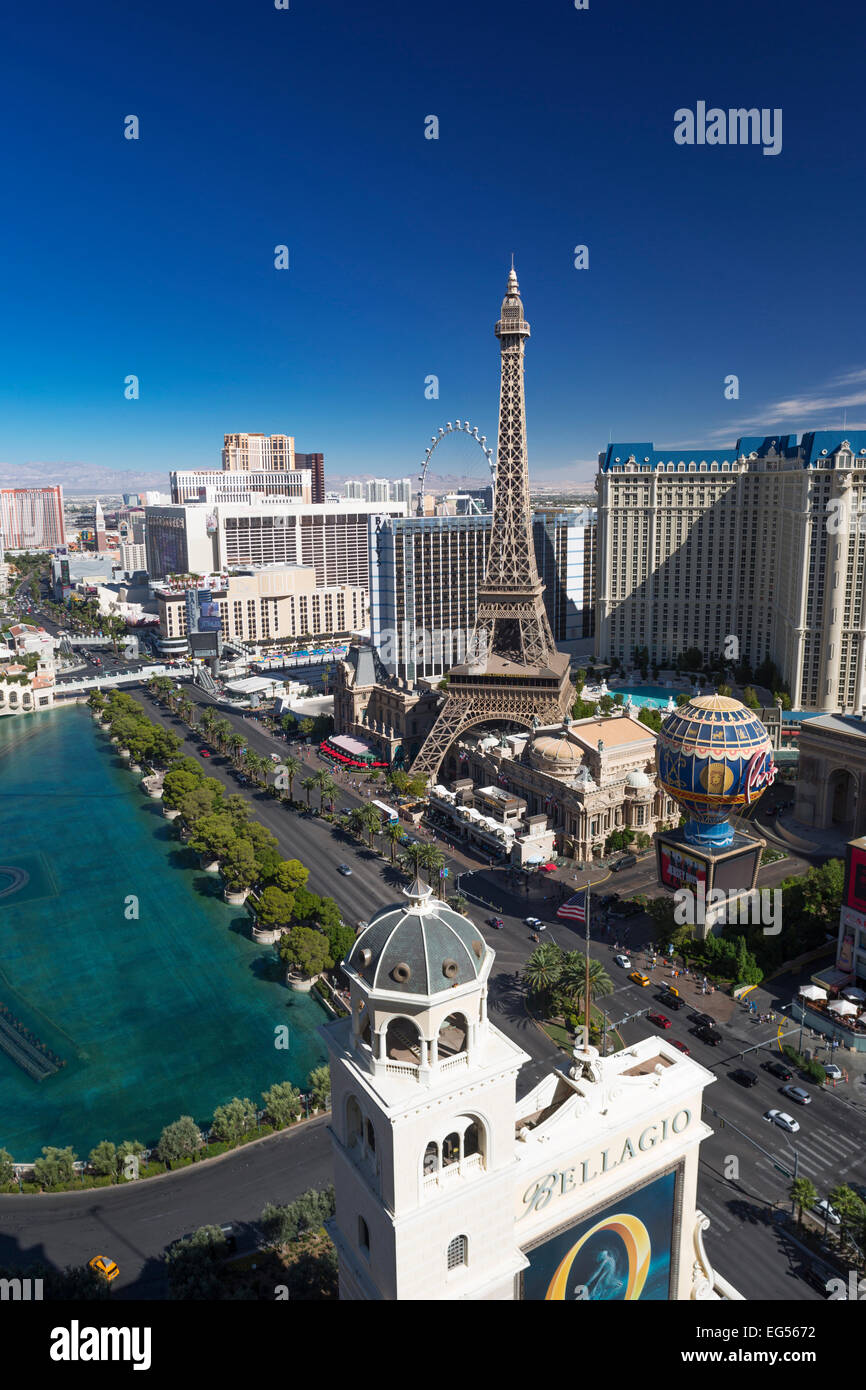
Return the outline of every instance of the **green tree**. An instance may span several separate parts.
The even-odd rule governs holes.
[[[439,897],[443,898],[445,879],[441,877],[441,872],[445,866],[445,860],[444,855],[437,845],[426,843],[421,846],[422,850],[421,863],[427,875],[428,884],[432,885],[436,882]]]
[[[638,722],[642,723],[656,733],[660,732],[663,720],[663,716],[661,710],[651,707],[643,707],[638,716]]]
[[[71,1147],[61,1148],[48,1146],[42,1148],[42,1157],[35,1160],[33,1167],[35,1181],[44,1188],[50,1188],[73,1182],[75,1175],[74,1165],[77,1156]]]
[[[397,845],[401,842],[405,832],[403,827],[398,823],[391,822],[385,826],[384,833],[390,849],[390,859],[392,866],[395,862],[395,857]]]
[[[14,1164],[12,1156],[5,1148],[0,1148],[0,1186],[4,1186],[13,1182],[14,1178]]]
[[[803,1211],[807,1209],[811,1210],[818,1201],[818,1193],[813,1183],[807,1178],[796,1178],[789,1186],[789,1196],[797,1212],[798,1224],[802,1224]]]
[[[333,967],[334,961],[330,953],[328,940],[321,931],[307,926],[295,925],[283,936],[279,950],[280,958],[287,964],[308,977],[316,976]]]
[[[223,1287],[221,1276],[220,1260],[227,1253],[227,1241],[218,1226],[206,1226],[198,1229],[192,1236],[174,1243],[166,1253],[165,1258],[169,1295],[172,1300],[188,1300],[213,1301],[220,1298]]]
[[[315,775],[310,775],[302,780],[301,785],[303,790],[306,792],[307,806],[310,807],[310,798],[311,792],[315,789],[317,784]]]
[[[287,893],[272,884],[263,891],[256,902],[255,913],[261,925],[272,930],[282,926],[288,928],[292,920],[294,909],[294,894]]]
[[[238,893],[250,888],[256,883],[259,875],[259,868],[253,846],[249,839],[236,837],[220,857],[220,868],[227,890]]]
[[[315,727],[314,721],[308,717],[303,717],[299,723],[299,731],[301,735],[306,738],[312,734]]]
[[[304,887],[308,879],[309,871],[298,859],[290,859],[281,861],[271,876],[271,883],[283,891],[292,894],[296,893],[299,888]]]
[[[732,689],[729,685],[721,684],[717,688],[717,693],[721,696],[729,698],[732,696]]]
[[[761,707],[756,692],[752,686],[746,686],[743,693],[743,702],[749,709],[756,710]]]
[[[841,1183],[834,1186],[828,1194],[828,1199],[841,1221],[841,1237],[843,1241],[849,1232],[856,1232],[858,1237],[866,1220],[866,1204],[848,1184]]]
[[[586,993],[586,963],[584,954],[579,951],[572,951],[565,954],[562,964],[558,984],[574,1004],[584,1004]],[[589,963],[589,996],[590,1012],[593,1000],[613,993],[614,987],[613,982],[601,963],[592,957]]]
[[[179,806],[183,820],[190,828],[194,828],[199,820],[220,810],[223,802],[223,788],[217,780],[212,778],[205,778],[181,799]]]
[[[204,816],[196,822],[193,833],[189,841],[190,848],[203,855],[221,860],[228,856],[234,847],[239,843],[236,829],[230,817],[222,811]]]
[[[405,847],[399,858],[400,865],[410,877],[417,878],[420,874],[424,859],[424,846],[419,843],[412,843]]]
[[[200,1148],[203,1141],[201,1132],[191,1116],[181,1116],[179,1119],[165,1126],[162,1131],[155,1151],[158,1158],[164,1162],[173,1162],[192,1154]]]
[[[96,1174],[102,1176],[116,1176],[117,1170],[117,1147],[112,1141],[104,1140],[92,1149],[88,1157],[87,1165]]]
[[[254,1127],[256,1118],[256,1111],[252,1101],[247,1098],[240,1099],[236,1097],[226,1104],[216,1108],[213,1115],[212,1133],[217,1139],[231,1143],[241,1138],[245,1132]]]
[[[289,801],[293,800],[293,784],[296,777],[302,769],[303,765],[298,758],[288,754],[282,761],[282,774],[278,774],[284,778],[288,787],[289,797]]]
[[[309,1092],[311,1104],[314,1109],[328,1109],[330,1105],[331,1092],[330,1071],[328,1065],[321,1065],[310,1072],[308,1079]]]
[[[268,1203],[262,1211],[261,1226],[266,1237],[272,1244],[280,1246],[288,1244],[306,1231],[321,1228],[335,1213],[334,1187],[330,1186],[322,1191],[310,1189],[290,1204],[280,1206]]]
[[[268,1090],[262,1093],[262,1097],[267,1118],[276,1128],[283,1128],[298,1119],[301,1111],[301,1098],[300,1091],[287,1081],[273,1084]]]
[[[354,943],[355,937],[355,932],[338,918],[336,922],[321,923],[324,932],[328,942],[328,951],[335,965],[344,960],[348,955]]]

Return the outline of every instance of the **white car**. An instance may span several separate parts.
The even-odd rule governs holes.
[[[833,1080],[842,1080],[842,1071],[835,1063],[828,1063],[823,1066],[827,1077]]]
[[[614,957],[614,962],[624,969],[629,970],[631,969],[631,960],[626,954],[617,954]]]
[[[825,1218],[833,1225],[841,1225],[841,1219],[839,1215],[832,1206],[827,1199],[822,1199],[816,1203],[812,1209],[815,1213],[823,1219]]]
[[[772,1109],[764,1113],[764,1119],[791,1133],[797,1133],[800,1129],[799,1123],[786,1113],[776,1109]]]
[[[526,925],[536,931],[546,930],[546,924],[542,923],[541,920],[536,917],[531,916],[524,919]]]

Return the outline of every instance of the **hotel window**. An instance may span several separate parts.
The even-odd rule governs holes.
[[[459,1235],[450,1241],[446,1254],[447,1267],[449,1271],[459,1267],[466,1266],[468,1262],[468,1238],[464,1235]]]
[[[358,1216],[358,1244],[360,1249],[364,1252],[369,1255],[370,1243],[369,1230],[366,1222],[363,1217]]]

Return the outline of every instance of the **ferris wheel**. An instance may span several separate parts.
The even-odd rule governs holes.
[[[466,475],[477,472],[477,479],[472,479],[473,490],[493,485],[495,481],[495,463],[492,449],[488,447],[486,435],[479,435],[478,426],[471,426],[470,422],[458,420],[454,422],[449,421],[444,427],[440,426],[437,434],[431,436],[431,443],[426,450],[419,479],[420,487],[418,495],[417,515],[423,515],[423,501],[431,462],[438,446],[449,437],[459,437],[465,441],[473,441],[479,446],[480,454],[475,451],[468,442],[462,456],[458,456],[456,461],[451,464],[451,468]],[[468,510],[481,510],[479,501],[465,494]],[[467,466],[468,458],[472,462]]]

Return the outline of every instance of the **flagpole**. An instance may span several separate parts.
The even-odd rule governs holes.
[[[584,1052],[588,1052],[589,1044],[590,977],[590,957],[589,953],[590,941],[590,890],[589,881],[587,881],[585,903],[586,942],[585,959],[585,990],[584,1029],[583,1048]]]

